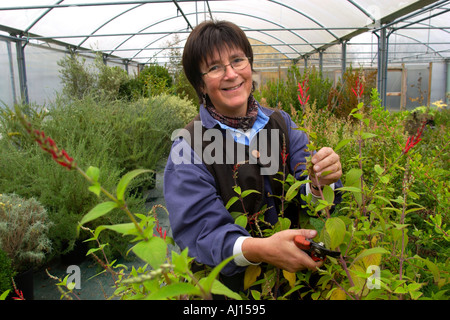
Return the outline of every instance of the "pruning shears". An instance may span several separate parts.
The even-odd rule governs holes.
[[[326,258],[326,256],[337,257],[341,254],[339,251],[333,251],[326,248],[322,242],[317,243],[310,239],[308,239],[304,236],[299,235],[294,237],[294,241],[297,247],[308,253],[314,261],[324,261]]]

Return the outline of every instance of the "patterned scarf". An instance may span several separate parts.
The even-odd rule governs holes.
[[[242,117],[231,117],[223,115],[217,112],[217,111],[209,99],[206,99],[206,108],[212,117],[222,123],[228,126],[236,129],[240,129],[246,131],[251,128],[256,120],[257,115],[258,111],[258,105],[252,94],[250,95],[248,101],[248,106],[246,115]]]

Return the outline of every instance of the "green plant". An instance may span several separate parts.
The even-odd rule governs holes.
[[[91,165],[103,168],[109,174],[101,177],[101,183],[108,189],[112,188],[123,172],[141,168],[155,170],[158,162],[169,153],[171,142],[171,133],[178,128],[182,128],[196,115],[196,108],[190,101],[169,95],[164,95],[131,101],[101,99],[87,95],[82,100],[68,99],[60,96],[46,111],[38,106],[20,106],[21,110],[28,115],[27,119],[65,145],[70,153],[77,158],[79,165]],[[0,140],[1,153],[0,190],[6,193],[14,192],[25,197],[35,197],[46,207],[53,224],[49,234],[54,246],[53,254],[57,255],[66,253],[72,250],[76,237],[76,223],[98,199],[87,190],[88,183],[80,176],[73,172],[54,171],[53,162],[44,155],[36,144],[31,144],[12,110],[6,109],[0,115],[2,134],[4,138]],[[138,211],[145,206],[142,192],[154,186],[154,174],[146,173],[133,180],[129,190],[133,195],[128,201],[131,208]],[[107,249],[111,255],[124,255],[127,249],[126,244],[120,237],[113,234],[105,234],[102,240],[110,244]],[[105,218],[111,223],[122,223],[123,216],[116,210]],[[106,223],[99,220],[94,223]],[[88,227],[95,229],[95,224]],[[115,239],[106,239],[107,236]]]
[[[449,223],[448,216],[449,198],[449,137],[448,124],[433,128],[422,123],[410,138],[404,128],[409,112],[391,113],[381,107],[376,90],[371,90],[371,108],[363,107],[363,87],[358,84],[351,91],[358,103],[348,114],[352,119],[348,121],[317,110],[314,105],[306,104],[304,117],[298,118],[300,130],[304,130],[311,139],[308,149],[313,152],[318,146],[331,146],[340,154],[345,173],[342,179],[344,186],[337,191],[343,192],[343,201],[331,210],[335,194],[325,187],[320,200],[313,202],[311,196],[301,196],[309,215],[301,218],[301,228],[312,228],[319,231],[315,241],[324,243],[327,248],[342,252],[339,258],[328,257],[322,267],[316,271],[291,273],[268,266],[251,266],[247,269],[244,282],[249,291],[246,295],[258,299],[373,299],[448,299],[450,284],[448,261]],[[248,228],[250,219],[252,224],[263,228],[262,232],[254,232],[253,236],[268,236],[280,230],[290,228],[290,221],[280,216],[275,226],[266,226],[261,215],[244,211],[240,214],[235,214],[237,224]],[[283,184],[285,192],[282,196],[284,207],[298,202],[297,194],[299,187],[305,181],[297,181],[292,175],[284,175]],[[231,200],[236,201],[253,191],[235,188],[236,197]],[[338,133],[339,141],[332,133],[334,129]]]
[[[51,243],[48,237],[48,232],[51,222],[49,221],[46,209],[34,198],[29,199],[25,199],[14,194],[9,195],[3,194],[0,197],[0,246],[11,260],[13,268],[18,272],[22,272],[44,261],[45,256],[51,249]]]
[[[0,247],[0,294],[13,289],[12,282],[12,278],[14,277],[15,273],[12,267],[11,259],[8,256]]]
[[[99,243],[98,248],[93,248],[87,253],[96,257],[102,266],[113,276],[117,290],[114,295],[126,299],[184,299],[188,297],[199,297],[203,299],[211,299],[213,294],[221,294],[239,300],[240,296],[227,288],[216,279],[220,271],[233,257],[228,258],[211,271],[206,277],[198,278],[190,271],[190,263],[192,259],[187,256],[189,251],[185,250],[179,254],[175,252],[170,252],[171,260],[169,260],[168,243],[173,241],[164,234],[157,221],[154,207],[147,215],[132,213],[126,203],[126,190],[129,184],[135,177],[148,171],[144,169],[133,170],[122,176],[117,186],[113,192],[107,190],[99,183],[100,171],[97,167],[89,167],[87,171],[83,171],[66,151],[58,148],[53,140],[45,135],[42,131],[34,130],[31,123],[26,120],[17,108],[19,119],[31,138],[37,142],[43,150],[51,155],[54,161],[70,170],[74,170],[91,184],[89,190],[97,196],[103,194],[108,200],[94,206],[82,219],[79,224],[80,228],[89,230],[92,236],[89,240]],[[134,244],[130,250],[137,256],[148,264],[153,270],[149,270],[147,265],[139,270],[133,269],[130,274],[126,275],[123,266],[101,261],[95,253],[100,251],[107,262],[108,261],[104,251],[105,246],[99,242],[98,235],[106,230],[110,230],[126,237],[131,237],[130,242]],[[93,232],[82,226],[109,214],[114,209],[120,209],[130,221],[129,223],[99,225]],[[61,279],[51,276],[57,280],[64,297],[70,296],[74,285],[67,282],[68,277]]]
[[[94,84],[96,79],[91,66],[86,66],[86,58],[79,58],[79,54],[72,53],[66,56],[56,63],[62,68],[59,70],[61,79],[63,86],[63,93],[75,99],[80,99],[87,94],[88,94],[95,88]]]
[[[42,154],[40,147],[26,138],[27,134],[20,126],[17,117],[5,111],[1,118],[5,124],[2,134],[5,138],[0,140],[1,148],[1,154],[0,189],[5,193],[15,193],[23,197],[29,198],[34,197],[47,209],[49,217],[53,224],[49,231],[49,236],[53,244],[52,254],[57,256],[72,251],[76,238],[76,223],[98,199],[87,190],[88,183],[82,178],[72,172],[53,171],[53,162]],[[114,119],[111,114],[118,105],[104,101],[100,102],[88,96],[81,100],[75,100],[69,101],[63,98],[58,99],[46,112],[37,112],[33,106],[24,106],[20,108],[29,114],[28,119],[37,127],[43,128],[65,143],[72,154],[76,156],[81,166],[89,162],[107,169],[110,174],[102,177],[101,181],[107,188],[111,188],[124,169],[119,166],[119,159],[114,156],[117,144],[112,125]],[[113,255],[125,254],[126,248],[123,244],[123,240],[118,237],[111,239],[109,249]],[[139,194],[129,200],[131,208],[144,207],[143,199]],[[120,223],[121,216],[115,212],[107,218]]]

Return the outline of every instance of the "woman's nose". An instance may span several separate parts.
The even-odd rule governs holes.
[[[227,78],[233,78],[237,77],[238,73],[236,71],[231,65],[232,64],[229,64],[225,66],[225,72],[224,77]]]

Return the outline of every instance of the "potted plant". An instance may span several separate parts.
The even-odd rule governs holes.
[[[51,223],[48,218],[46,210],[35,198],[25,199],[15,194],[0,194],[0,247],[7,255],[11,261],[13,270],[17,273],[15,280],[17,288],[23,292],[25,299],[33,299],[33,267],[44,261],[45,256],[51,249],[51,243],[47,235]]]

